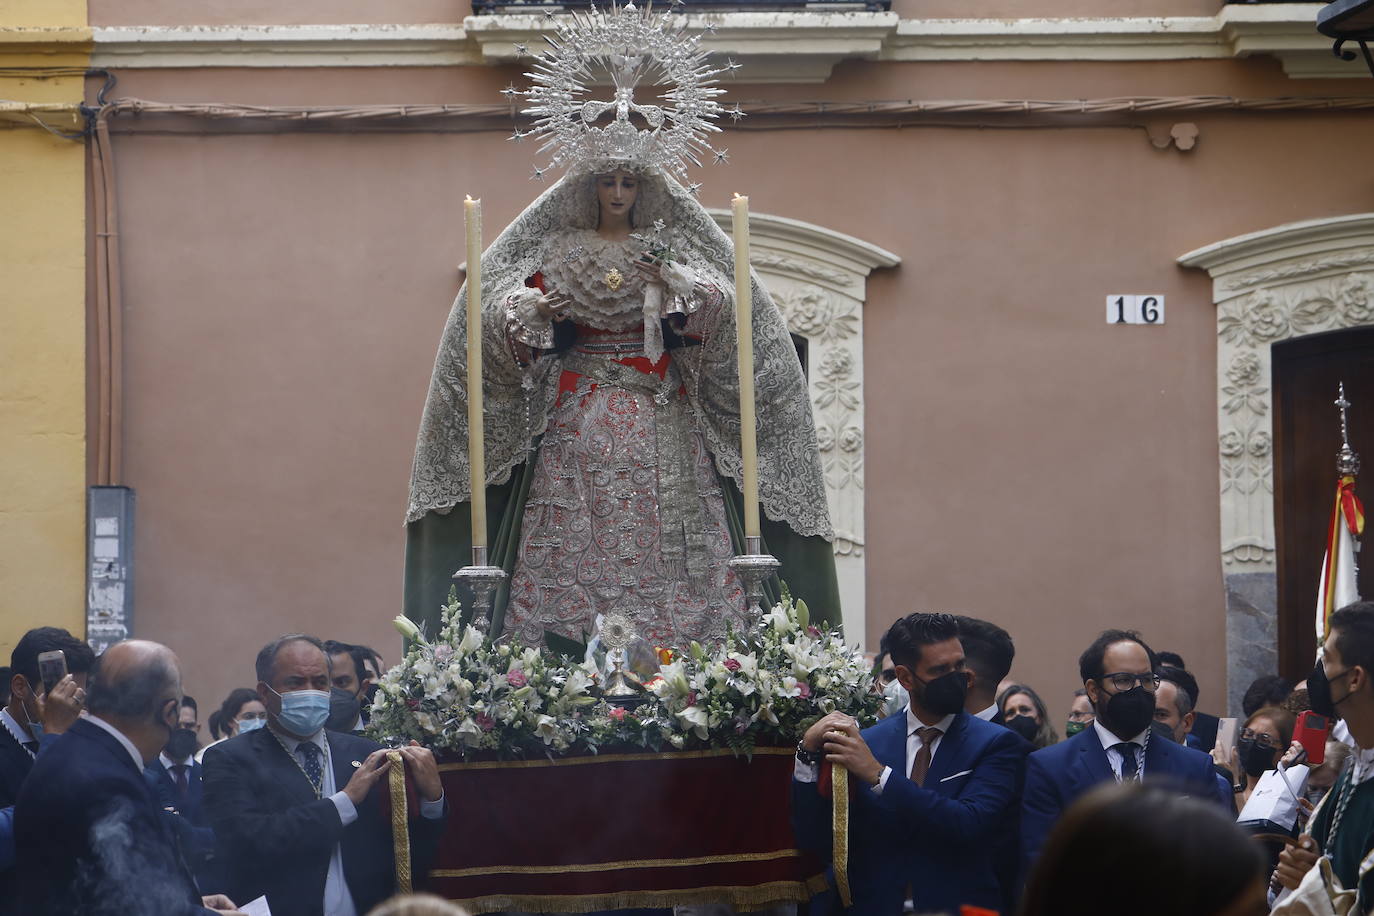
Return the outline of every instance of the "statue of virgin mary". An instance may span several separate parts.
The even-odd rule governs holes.
[[[491,633],[517,633],[530,645],[561,638],[585,644],[600,614],[622,613],[648,642],[665,647],[717,641],[748,626],[741,584],[728,563],[743,550],[739,394],[735,347],[734,252],[729,237],[666,167],[673,152],[666,132],[631,127],[630,102],[604,130],[582,124],[582,142],[567,155],[570,170],[511,223],[482,256],[483,393],[490,559],[510,575],[494,602]],[[760,492],[765,550],[781,560],[780,576],[817,617],[839,625],[840,613],[824,484],[804,373],[780,313],[755,276],[752,285]],[[443,333],[419,432],[407,510],[406,613],[433,626],[456,572],[470,557],[466,387],[466,290],[459,292]],[[664,37],[647,16],[627,5],[599,18],[634,17],[650,43]],[[621,66],[616,85],[633,82]]]

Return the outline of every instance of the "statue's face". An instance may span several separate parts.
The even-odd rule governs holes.
[[[608,216],[623,218],[627,216],[637,197],[638,185],[638,178],[629,172],[618,170],[614,172],[598,175],[596,181],[598,199],[603,220]]]

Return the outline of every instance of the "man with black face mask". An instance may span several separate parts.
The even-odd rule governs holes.
[[[1340,775],[1313,817],[1310,832],[1281,853],[1275,877],[1284,888],[1295,889],[1323,852],[1331,858],[1332,870],[1344,889],[1359,888],[1358,912],[1364,912],[1374,901],[1374,872],[1365,870],[1361,865],[1374,847],[1374,750],[1374,612],[1374,602],[1364,601],[1348,605],[1331,615],[1330,632],[1321,649],[1322,656],[1306,682],[1313,712],[1341,721],[1346,727],[1332,732],[1347,732],[1354,762]]]
[[[1127,782],[1148,778],[1197,797],[1214,799],[1229,812],[1234,813],[1234,801],[1215,775],[1210,756],[1151,733],[1155,710],[1155,693],[1160,681],[1155,654],[1135,631],[1107,630],[1079,658],[1080,675],[1095,712],[1094,723],[1070,739],[1035,752],[1029,758],[1022,804],[1022,855],[1027,869],[1033,864],[1053,824],[1072,802],[1094,786],[1110,781]]]
[[[363,647],[334,640],[325,640],[324,647],[330,661],[331,683],[330,714],[325,727],[330,730],[362,734],[368,718],[364,706],[364,692],[366,685],[364,666],[366,651]]]
[[[187,863],[192,869],[200,887],[208,892],[219,892],[223,887],[223,878],[214,862],[215,838],[203,806],[202,767],[193,757],[198,748],[198,735],[195,727],[198,708],[193,698],[184,695],[179,708],[178,726],[170,730],[167,742],[157,758],[145,767],[144,776],[159,806],[177,818],[174,824],[180,838]]]
[[[900,913],[908,886],[917,912],[958,911],[963,904],[999,910],[1004,900],[996,859],[1000,836],[1009,828],[1024,770],[1027,745],[1012,732],[964,712],[969,679],[956,621],[951,615],[915,613],[892,624],[882,644],[891,656],[896,677],[911,697],[906,709],[861,732],[851,716],[832,712],[807,731],[798,747],[793,786],[794,827],[800,844],[827,856],[831,847],[831,805],[816,789],[821,762],[845,767],[851,775],[849,883],[853,894],[853,913]],[[841,909],[837,898],[822,912]]]

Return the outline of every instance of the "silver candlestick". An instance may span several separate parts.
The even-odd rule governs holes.
[[[472,564],[462,568],[455,573],[453,578],[470,590],[473,597],[471,625],[484,635],[488,632],[494,592],[508,576],[502,568],[488,565],[488,547],[473,545],[472,550]]]
[[[763,614],[762,601],[763,596],[762,583],[780,568],[780,563],[774,556],[762,553],[762,542],[760,536],[747,536],[745,545],[746,553],[732,558],[729,563],[730,567],[742,581],[745,593],[746,609],[752,620],[760,620]]]

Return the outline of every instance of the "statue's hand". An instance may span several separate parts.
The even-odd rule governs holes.
[[[662,284],[664,280],[662,273],[662,260],[646,250],[634,263],[634,267],[647,281]]]
[[[540,315],[552,321],[566,320],[566,310],[572,303],[571,298],[558,292],[551,292],[537,299],[535,305]]]

